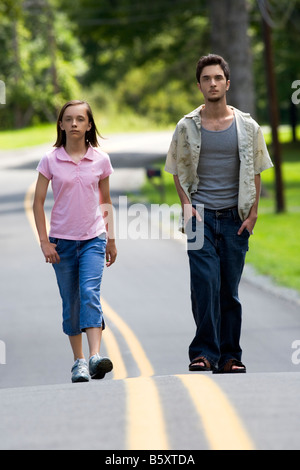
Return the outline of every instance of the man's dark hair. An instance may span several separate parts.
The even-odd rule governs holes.
[[[196,76],[198,83],[200,83],[200,78],[203,68],[207,66],[214,65],[220,65],[223,71],[227,82],[230,78],[230,71],[228,63],[221,56],[213,54],[210,54],[206,56],[202,56],[197,63]]]

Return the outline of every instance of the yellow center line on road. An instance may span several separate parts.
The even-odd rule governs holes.
[[[128,378],[124,380],[127,392],[127,438],[126,449],[131,450],[165,450],[170,449],[168,441],[162,407],[157,387],[153,379],[154,371],[139,341],[127,324],[110,306],[103,298],[101,301],[103,307],[104,315],[117,326],[119,330],[125,339],[132,354],[140,370],[140,374],[138,377]],[[108,350],[111,348],[110,354],[114,357],[119,355],[117,342],[115,346],[110,340],[107,344]],[[116,378],[123,373],[118,370],[116,373]]]
[[[104,299],[101,299],[102,306],[105,311],[105,315],[116,325],[125,339],[133,356],[135,359],[139,368],[141,376],[151,376],[155,374],[151,364],[146,355],[139,341],[132,331],[124,321],[108,304]],[[111,330],[108,329],[106,333],[109,338],[111,343],[108,347],[115,358],[115,362],[118,363],[117,378],[123,378],[127,376],[125,366],[117,343]],[[27,190],[24,200],[24,208],[31,227],[39,243],[39,238],[37,232],[32,207],[33,200],[36,182],[33,182]],[[46,217],[47,232],[49,232],[49,223]]]
[[[162,408],[158,391],[153,378],[154,372],[153,368],[144,351],[140,342],[128,325],[110,306],[104,299],[101,299],[104,315],[117,327],[127,343],[132,355],[136,362],[140,372],[140,376],[133,378],[127,378],[127,371],[116,339],[111,329],[107,326],[103,336],[103,340],[114,365],[114,379],[123,379],[126,385],[127,395],[127,432],[126,437],[127,441],[126,445],[129,450],[159,449],[169,449]],[[24,207],[29,223],[39,243],[39,238],[36,229],[32,207],[33,198],[35,189],[35,181],[29,188],[25,196],[24,203]],[[49,224],[46,218],[47,230],[49,232]]]
[[[255,447],[234,409],[227,398],[224,393],[214,381],[214,380],[202,374],[191,375],[191,373],[186,375],[177,375],[187,389],[195,407],[201,419],[211,450],[255,450]]]
[[[153,376],[154,372],[153,368],[145,353],[141,344],[133,332],[124,320],[110,307],[106,301],[102,297],[101,302],[103,308],[104,314],[116,325],[127,343],[132,355],[134,358],[140,371],[140,377],[146,377]]]
[[[122,356],[119,346],[113,333],[111,329],[106,325],[105,330],[102,337],[109,357],[113,364],[113,374],[114,380],[120,380],[124,379],[128,376],[126,367],[124,362]]]
[[[153,378],[154,370],[140,342],[128,325],[111,307],[105,300],[101,298],[104,314],[118,329],[125,340],[132,355],[136,362],[140,372],[138,377],[129,378],[126,369],[117,341],[111,329],[107,326],[103,339],[114,364],[114,379],[123,379],[126,386],[127,396],[127,421],[126,448],[130,450],[170,450],[165,424],[163,411],[157,387]],[[204,428],[205,434],[212,450],[253,450],[254,446],[235,411],[223,392],[213,380],[202,374],[176,375],[184,385],[192,400],[195,408]],[[35,182],[29,187],[24,200],[24,206],[27,217],[39,243],[32,208]],[[47,231],[49,225],[46,219]]]
[[[170,447],[167,436],[158,390],[152,377],[136,377],[134,378],[129,378],[125,380],[127,388],[128,394],[127,400],[128,406],[127,433],[127,443],[126,448],[129,450],[168,450]]]

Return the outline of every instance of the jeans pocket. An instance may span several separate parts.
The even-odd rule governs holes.
[[[241,236],[242,234],[245,238],[249,238],[251,234],[250,233],[248,229],[246,228],[245,228],[242,233]]]
[[[57,246],[55,247],[56,251],[58,252],[58,248],[60,240],[60,239],[53,237],[49,237],[49,241]]]
[[[95,238],[97,238],[101,240],[105,240],[105,242],[107,237],[106,236],[106,232],[104,232],[102,233]]]

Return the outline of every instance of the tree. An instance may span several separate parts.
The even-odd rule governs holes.
[[[66,14],[58,9],[59,4],[57,0],[2,0],[0,9],[0,59],[2,64],[0,78],[6,84],[6,106],[1,108],[1,128],[10,127],[20,128],[35,122],[56,120],[57,110],[65,101],[79,94],[80,89],[78,78],[85,70],[85,64],[81,56],[82,50],[79,41],[72,35],[72,26]]]
[[[278,135],[279,117],[279,109],[277,95],[276,79],[275,76],[273,51],[272,36],[270,23],[271,17],[270,19],[267,3],[263,0],[258,1],[262,15],[263,33],[265,49],[266,78],[269,94],[269,113],[272,135],[273,156],[275,169],[275,183],[276,205],[276,212],[283,212],[285,208],[284,192],[281,165],[281,148]]]
[[[224,1],[214,0],[208,0],[211,23],[211,38],[212,52],[221,55],[228,61],[231,72],[231,85],[228,94],[228,101],[234,106],[246,112],[250,112],[252,116],[256,116],[252,63],[252,58],[249,35],[249,21],[247,0],[228,0]]]
[[[196,86],[195,69],[200,55],[209,48],[208,23],[206,5],[206,0],[154,0],[150,2],[140,2],[136,0],[104,0],[100,2],[96,0],[74,0],[70,9],[70,2],[63,0],[63,6],[77,26],[77,34],[85,50],[85,57],[89,64],[83,83],[88,87],[97,86],[97,96],[102,98],[102,107],[109,106],[105,99],[109,98],[118,103],[119,108],[132,110],[139,115],[146,115],[155,122],[162,124],[175,123],[187,110],[197,107],[201,98]],[[110,93],[106,92],[109,87]]]

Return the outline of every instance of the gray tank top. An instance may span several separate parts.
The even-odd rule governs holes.
[[[230,208],[238,205],[239,179],[239,171],[240,163],[238,149],[238,144],[235,117],[229,128],[221,131],[211,131],[201,127],[201,148],[198,169],[199,182],[197,192],[192,195],[192,202],[195,204],[204,204],[204,208],[217,210]]]

